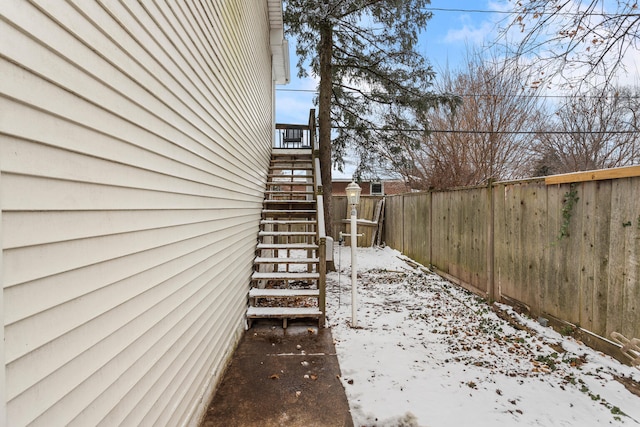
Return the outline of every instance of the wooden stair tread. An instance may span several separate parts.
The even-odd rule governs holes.
[[[309,185],[309,186],[313,185],[313,175],[270,175],[267,183],[272,185],[283,184],[288,184],[292,182],[299,185]]]
[[[305,214],[315,214],[317,210],[313,209],[297,209],[293,210],[271,209],[264,209],[263,208],[262,213],[279,214],[291,214],[291,215],[304,213]]]
[[[292,194],[296,195],[313,194],[315,193],[312,191],[292,190],[268,190],[264,193],[275,195],[279,194],[286,195]]]
[[[269,179],[268,182],[280,182],[278,178],[286,179],[297,178],[301,179],[305,179],[311,182],[313,177],[313,174],[290,173],[274,173],[273,174],[271,170],[267,175]]]
[[[312,155],[303,155],[305,154],[297,155],[291,155],[279,154],[281,155],[276,155],[271,157],[271,162],[290,162],[292,161],[297,162],[308,162],[312,161]],[[291,157],[285,159],[284,157]]]
[[[309,272],[254,272],[252,275],[252,280],[292,280],[315,279],[319,279],[319,273]]]
[[[314,244],[304,243],[289,243],[285,244],[269,243],[260,243],[256,246],[258,250],[265,249],[297,249],[314,250],[318,249],[318,245]]]
[[[277,257],[279,258],[273,257],[256,257],[253,263],[262,264],[282,264],[286,263],[291,264],[313,264],[319,262],[319,258],[305,258]]]
[[[258,307],[250,306],[247,310],[247,317],[252,318],[279,318],[286,317],[290,318],[303,317],[317,317],[322,315],[321,311],[316,307]]]
[[[263,217],[268,218],[315,218],[316,210],[300,209],[296,210],[262,210]]]
[[[249,294],[249,298],[283,298],[306,297],[319,297],[319,289],[269,289],[251,288]]]
[[[300,155],[298,156],[293,156],[293,158],[283,158],[286,156],[282,156],[272,157],[270,160],[271,164],[289,163],[293,162],[294,163],[312,163],[314,157],[310,156]]]
[[[317,232],[303,232],[283,231],[260,231],[258,235],[259,237],[264,236],[285,236],[289,237],[308,236],[315,236]]]
[[[312,199],[310,200],[305,200],[285,199],[265,199],[264,202],[268,204],[278,204],[276,203],[285,204],[311,204],[315,205],[316,201]]]
[[[259,222],[264,225],[266,224],[281,225],[312,225],[316,224],[316,220],[268,220],[264,219]]]

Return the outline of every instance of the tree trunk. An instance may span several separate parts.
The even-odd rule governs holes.
[[[332,185],[331,174],[332,168],[331,161],[332,157],[331,132],[331,108],[332,86],[332,49],[333,45],[332,36],[332,28],[328,22],[321,27],[320,34],[319,59],[320,63],[319,106],[318,118],[319,136],[319,157],[321,168],[321,175],[323,187],[325,224],[327,235],[333,236],[332,199]]]

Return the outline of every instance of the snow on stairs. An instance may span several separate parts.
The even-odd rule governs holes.
[[[318,247],[316,243],[317,217],[315,208],[313,166],[311,150],[306,154],[297,153],[293,154],[279,153],[272,156],[258,237],[257,254],[254,263],[254,272],[251,279],[247,317],[249,328],[255,319],[266,318],[281,318],[286,329],[288,319],[305,318],[321,322],[323,315],[319,307],[319,298]]]

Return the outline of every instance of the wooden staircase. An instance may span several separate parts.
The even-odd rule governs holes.
[[[320,265],[325,262],[321,252],[325,250],[325,240],[319,236],[316,192],[318,187],[314,171],[316,170],[311,149],[281,150],[274,149],[271,160],[261,220],[251,285],[247,315],[248,327],[255,319],[274,318],[283,320],[283,328],[286,328],[288,319],[303,318],[316,320],[321,327],[324,323],[324,268]]]

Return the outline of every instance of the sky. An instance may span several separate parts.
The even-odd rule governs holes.
[[[428,60],[436,72],[436,77],[446,69],[455,70],[463,66],[467,52],[476,48],[480,48],[497,39],[499,27],[511,16],[502,12],[510,10],[510,2],[506,0],[431,0],[433,17],[427,24],[426,30],[420,35],[419,50]],[[314,92],[318,82],[311,78],[299,79],[297,73],[295,50],[295,40],[289,39],[291,82],[287,85],[277,85],[276,90],[276,123],[304,124],[308,122],[309,110],[316,107],[313,103]],[[623,84],[638,84],[640,73],[640,49],[629,53],[624,57],[630,74],[622,79]],[[350,158],[346,158],[344,172],[332,171],[334,179],[351,179],[355,168],[355,162]]]
[[[431,0],[431,7],[435,9],[459,9],[454,11],[446,11],[434,10],[432,19],[428,22],[426,31],[421,34],[419,50],[428,60],[437,74],[446,68],[455,69],[463,63],[468,47],[481,46],[485,39],[492,38],[496,32],[496,23],[506,16],[502,14],[477,12],[462,12],[458,10],[504,10],[508,1]],[[297,77],[297,58],[295,54],[295,40],[289,39],[291,80],[289,84],[276,86],[276,123],[297,124],[307,124],[309,115],[309,110],[316,107],[313,103],[314,92],[317,87],[317,81],[312,78],[301,79]],[[356,166],[353,158],[346,158],[344,172],[333,169],[333,179],[351,179]]]
[[[350,247],[338,246],[334,258],[338,271],[327,274],[327,320],[331,327],[346,393],[355,425],[384,427],[515,426],[640,426],[640,397],[625,389],[624,381],[640,382],[640,371],[592,349],[571,337],[562,335],[530,318],[516,313],[508,306],[495,303],[491,306],[476,296],[432,273],[428,269],[409,265],[398,251],[388,248],[358,248],[358,274],[356,308],[356,329],[352,327]]]
[[[434,10],[432,19],[428,22],[426,31],[420,37],[420,51],[429,61],[437,72],[444,69],[448,66],[453,69],[460,65],[465,58],[467,46],[482,45],[482,41],[487,37],[495,34],[495,23],[504,18],[503,14],[471,12],[454,12]],[[314,94],[310,92],[301,92],[297,90],[312,91],[316,90],[317,82],[310,78],[301,80],[297,76],[295,49],[295,40],[289,40],[290,50],[290,56],[291,82],[287,85],[277,85],[276,90],[276,123],[307,124],[310,109],[315,108],[312,102]],[[431,0],[431,7],[435,9],[441,8],[448,9],[477,10],[504,10],[506,2],[461,0],[454,1],[440,0]]]

